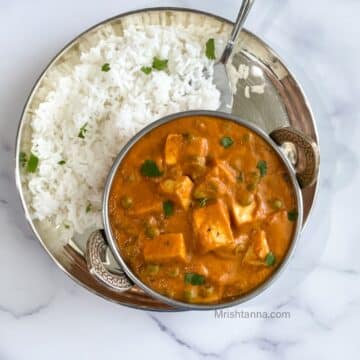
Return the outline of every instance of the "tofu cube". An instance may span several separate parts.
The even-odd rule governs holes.
[[[263,230],[255,230],[251,235],[251,242],[247,250],[243,259],[243,263],[251,265],[260,266],[265,266],[265,259],[270,250],[267,240],[266,236],[266,232]]]
[[[165,145],[165,163],[168,165],[175,165],[179,160],[181,155],[184,142],[183,137],[181,134],[169,134],[167,137]]]
[[[200,137],[196,136],[192,136],[188,139],[185,140],[183,134],[168,134],[165,144],[165,161],[166,165],[176,165],[184,155],[187,158],[197,158],[206,157],[208,153],[208,144],[207,139]]]
[[[209,279],[209,283],[216,285],[220,287],[228,285],[234,283],[236,280],[237,269],[239,264],[237,262],[229,261],[229,257],[223,256],[218,256],[218,252],[222,249],[216,249],[214,254],[210,253],[202,256],[207,259],[208,274],[207,279]],[[228,253],[228,255],[232,256],[233,252]],[[213,260],[216,259],[216,261]]]
[[[236,181],[236,171],[232,168],[230,166],[227,162],[223,161],[219,161],[210,171],[210,172],[207,174],[211,176],[220,178],[224,183],[229,184],[234,184]]]
[[[196,187],[194,192],[194,196],[196,199],[207,198],[211,199],[214,198],[224,195],[228,193],[228,189],[224,183],[218,178],[214,177],[211,177],[206,179],[202,182]]]
[[[231,206],[231,213],[234,221],[237,226],[241,226],[242,225],[253,221],[255,216],[255,211],[257,206],[256,201],[253,201],[250,205],[246,206],[242,206],[237,203],[234,200]]]
[[[265,259],[270,250],[267,240],[265,231],[263,230],[257,230],[253,232],[251,236],[251,240],[253,241],[254,252],[257,256],[259,258],[263,260]]]
[[[186,249],[183,234],[181,233],[170,233],[168,234],[162,234],[158,236],[151,240],[145,240],[143,243],[143,255],[146,262],[161,263],[166,263],[176,261],[186,261]]]
[[[191,201],[191,195],[193,187],[193,183],[189,177],[185,176],[181,176],[174,180],[172,179],[166,179],[160,183],[160,188],[162,192],[168,195],[184,209],[186,210],[189,208]]]
[[[186,143],[185,150],[185,155],[188,157],[206,157],[208,154],[208,142],[206,138],[196,136],[192,136]]]
[[[176,185],[176,181],[173,179],[167,179],[160,182],[160,189],[162,193],[166,194],[171,195],[175,193]]]
[[[180,180],[176,182],[175,191],[175,193],[177,200],[182,207],[182,208],[186,210],[189,208],[191,201],[191,195],[193,188],[193,183],[190,178],[186,176],[183,176],[178,179]]]
[[[139,203],[131,209],[128,211],[128,215],[131,216],[141,216],[159,213],[163,211],[162,204],[162,202],[158,201],[152,201],[154,202]]]
[[[230,221],[228,211],[226,206],[220,199],[218,201],[203,208],[196,209],[193,213],[193,223],[195,234],[196,234],[199,248],[202,253],[206,253],[212,250],[223,247],[230,247],[234,246],[234,239],[230,225]]]

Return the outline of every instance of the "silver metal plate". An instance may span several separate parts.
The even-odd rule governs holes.
[[[241,62],[250,66],[250,76],[245,80],[239,80],[236,85],[237,91],[233,104],[232,113],[259,126],[269,133],[276,128],[290,125],[300,130],[318,142],[317,130],[311,110],[300,86],[276,53],[257,37],[247,31],[243,31],[240,36],[233,55],[232,64],[237,68]],[[105,31],[107,27],[113,27],[120,35],[124,28],[134,23],[140,23],[171,26],[173,24],[201,24],[205,22],[211,23],[222,32],[231,32],[232,22],[213,15],[191,10],[168,8],[156,8],[136,11],[114,17],[99,24],[86,31],[71,42],[52,60],[36,83],[26,103],[19,127],[17,141],[17,157],[20,150],[29,147],[31,134],[30,121],[30,113],[43,99],[42,85],[57,67],[76,62],[79,56],[79,47],[85,43],[91,44],[95,41],[99,33]],[[27,218],[36,236],[57,265],[72,278],[80,284],[94,293],[116,303],[147,310],[170,311],[178,311],[149,297],[136,287],[121,293],[111,290],[99,282],[89,273],[84,256],[85,252],[85,243],[89,234],[95,229],[91,229],[85,234],[69,239],[59,229],[55,229],[50,222],[45,221],[41,222],[31,220],[29,214],[29,201],[26,197],[20,172],[17,166],[16,173],[17,185]],[[304,225],[309,217],[316,195],[317,183],[302,192],[304,207]],[[109,270],[115,273],[120,270],[109,250],[106,254],[106,263]],[[246,97],[252,86],[265,83],[265,94],[252,93],[250,97]]]

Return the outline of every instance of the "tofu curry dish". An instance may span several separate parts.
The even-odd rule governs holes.
[[[269,278],[286,255],[293,238],[297,220],[297,207],[296,196],[284,162],[267,142],[254,132],[233,121],[209,116],[189,116],[171,121],[150,131],[132,146],[121,162],[113,180],[109,196],[109,212],[110,228],[125,262],[136,276],[147,286],[165,296],[182,302],[202,304],[215,304],[232,300],[253,290]]]

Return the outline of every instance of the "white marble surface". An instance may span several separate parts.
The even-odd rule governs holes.
[[[317,118],[322,148],[322,170],[318,203],[290,268],[273,290],[252,303],[236,308],[245,311],[291,311],[291,319],[266,320],[258,319],[214,319],[214,312],[165,314],[142,312],[115,305],[93,295],[74,283],[55,266],[28,229],[16,193],[13,174],[15,133],[22,107],[33,83],[50,58],[70,39],[94,23],[121,12],[144,7],[166,5],[200,8],[233,19],[240,1],[230,0],[174,0],[170,1],[136,0],[130,1],[56,0],[0,0],[0,73],[2,78],[0,84],[0,222],[1,229],[0,264],[0,360],[31,359],[102,359],[134,358],[183,359],[213,358],[234,359],[319,359],[358,358],[360,351],[357,329],[360,321],[360,267],[359,202],[360,120],[359,23],[360,3],[356,0],[331,1],[327,0],[258,0],[247,27],[272,45],[298,77],[308,95]]]

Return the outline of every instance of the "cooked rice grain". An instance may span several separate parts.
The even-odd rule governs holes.
[[[32,151],[40,159],[38,170],[35,174],[28,174],[26,178],[31,197],[32,218],[42,220],[51,220],[55,225],[67,228],[71,235],[84,232],[88,227],[102,227],[101,214],[102,196],[105,179],[115,157],[123,145],[137,132],[146,125],[159,118],[171,113],[193,109],[217,109],[219,104],[219,93],[212,83],[213,62],[205,57],[205,42],[211,37],[217,38],[217,50],[223,47],[224,40],[215,35],[211,27],[171,27],[147,26],[145,27],[129,27],[121,37],[114,35],[102,39],[96,46],[81,54],[81,63],[77,65],[69,72],[63,73],[56,82],[56,90],[49,92],[45,99],[34,112],[32,119]],[[148,76],[141,71],[142,66],[151,66],[154,56],[168,60],[168,71],[153,71]],[[107,72],[101,70],[104,63],[109,63],[111,69]],[[202,71],[206,67],[211,76],[205,79]],[[78,137],[80,129],[85,126],[84,138]],[[91,211],[86,210],[91,203]],[[58,163],[65,160],[64,165]]]

